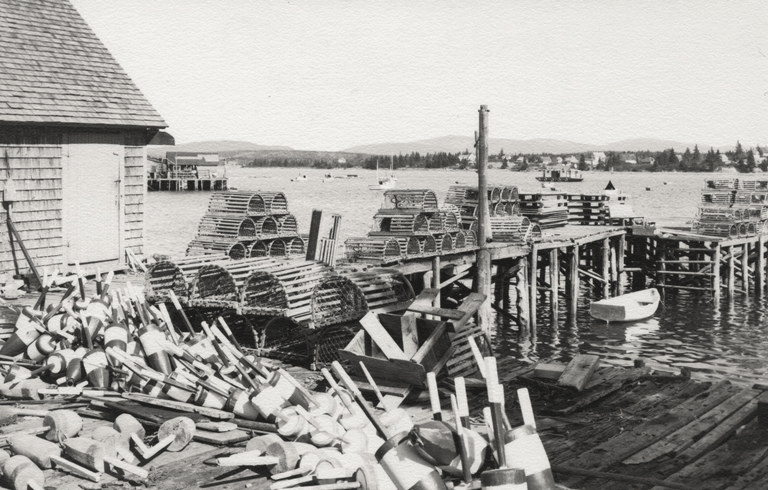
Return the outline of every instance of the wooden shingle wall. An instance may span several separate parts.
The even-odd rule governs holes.
[[[145,167],[146,157],[146,146],[125,146],[124,186],[124,246],[138,256],[144,253],[144,204],[146,193],[146,171]]]
[[[30,255],[38,266],[51,266],[61,264],[63,256],[63,246],[61,220],[62,216],[62,194],[61,165],[62,147],[58,145],[8,145],[0,147],[0,182],[4,190],[9,175],[8,168],[16,188],[16,199],[11,208],[13,220]],[[13,260],[6,222],[7,213],[1,208],[0,221],[0,273],[14,271]],[[16,256],[22,273],[28,270],[28,266],[17,243]]]

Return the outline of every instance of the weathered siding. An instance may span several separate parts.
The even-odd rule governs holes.
[[[144,253],[144,205],[146,194],[146,146],[125,146],[124,185],[124,246],[138,256]]]
[[[61,165],[62,147],[58,145],[0,145],[0,182],[4,190],[9,174],[14,181],[16,189],[16,200],[11,207],[12,218],[21,237],[35,264],[41,267],[61,264],[63,258],[62,221],[62,194]],[[13,259],[6,222],[7,215],[4,208],[0,214],[0,272],[14,271]],[[30,270],[19,246],[15,244],[17,261],[22,272]]]

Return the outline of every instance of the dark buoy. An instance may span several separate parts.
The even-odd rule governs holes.
[[[615,190],[615,188],[611,181],[609,179],[609,182],[605,188],[604,190]]]

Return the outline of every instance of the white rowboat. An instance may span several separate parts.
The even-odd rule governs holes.
[[[635,321],[647,318],[653,315],[657,310],[660,300],[660,296],[657,290],[653,288],[630,293],[616,297],[594,302],[590,305],[590,313],[593,318],[599,319],[608,322],[620,322]]]

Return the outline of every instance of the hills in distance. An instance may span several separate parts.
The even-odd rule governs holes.
[[[454,135],[408,142],[392,142],[361,145],[334,152],[296,150],[286,146],[260,145],[246,141],[218,140],[185,143],[172,146],[147,146],[149,156],[163,157],[166,151],[216,152],[225,157],[230,157],[251,155],[265,157],[332,157],[358,154],[383,155],[417,152],[423,154],[441,152],[458,153],[467,150],[474,152],[474,141],[472,136],[460,136]],[[496,154],[503,149],[506,154],[522,153],[526,154],[543,153],[555,154],[576,153],[595,151],[660,151],[671,148],[681,153],[687,148],[693,149],[695,143],[690,143],[652,138],[627,139],[603,145],[586,144],[564,140],[550,139],[537,139],[521,140],[498,138],[489,138],[489,153]],[[699,142],[699,150],[706,151],[709,147]]]

